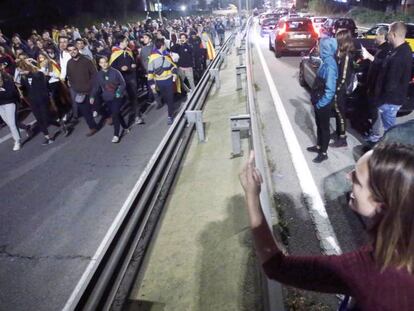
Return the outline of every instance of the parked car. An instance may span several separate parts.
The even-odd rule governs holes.
[[[267,12],[269,13],[264,13],[259,16],[259,25],[263,25],[262,24],[265,19],[271,19],[271,18],[275,19],[279,19],[280,15],[279,13],[275,13],[269,12],[271,13]]]
[[[322,26],[320,30],[320,35],[326,35],[330,37],[334,37],[336,33],[340,30],[345,29],[349,29],[347,30],[351,31],[353,37],[357,37],[358,33],[357,32],[357,27],[353,19],[351,18],[328,18]]]
[[[266,35],[267,35],[275,29],[279,21],[279,18],[267,18],[269,19],[264,19],[262,22],[260,32],[261,37],[263,37]]]
[[[362,34],[358,39],[358,40],[367,50],[371,52],[371,51],[376,49],[375,39],[376,35],[376,31],[377,31],[379,27],[385,27],[388,29],[390,24],[386,23],[379,23],[374,26],[367,31],[363,33]],[[414,24],[412,23],[408,23],[406,24],[407,28],[406,41],[408,42],[413,52],[414,50]]]
[[[280,18],[277,28],[269,34],[269,49],[274,51],[276,57],[281,57],[284,52],[292,51],[297,52],[307,52],[315,46],[318,39],[318,35],[313,27],[311,20],[307,18]]]
[[[347,115],[357,112],[360,117],[368,113],[368,101],[365,87],[369,65],[369,61],[360,61],[356,70],[358,81],[357,87],[355,89],[352,93],[348,95],[347,104]],[[313,48],[310,53],[302,58],[299,67],[299,84],[304,87],[312,87],[316,77],[317,70],[321,64],[321,60],[317,48]],[[414,85],[413,81],[410,81],[406,103],[401,108],[397,116],[402,116],[411,113],[414,109]],[[414,79],[414,62],[413,65],[413,71],[412,75]]]

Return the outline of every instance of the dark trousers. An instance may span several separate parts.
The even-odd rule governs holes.
[[[132,115],[135,116],[141,116],[141,112],[140,110],[141,108],[139,104],[138,99],[137,83],[136,79],[123,77],[125,78],[127,95],[128,95],[128,99],[131,106]]]
[[[37,125],[42,133],[45,135],[49,135],[48,129],[49,123],[48,98],[43,99],[45,100],[33,101],[31,103],[31,109],[34,116],[36,120]]]
[[[168,110],[168,117],[173,117],[174,115],[174,83],[171,77],[170,79],[164,80],[157,80],[156,83],[157,86],[161,95],[162,100],[167,104]]]
[[[60,82],[56,82],[52,83],[49,83],[49,87],[50,95],[52,101],[52,107],[56,115],[59,119],[63,117],[65,113],[64,108],[61,102],[60,97]]]
[[[321,152],[326,153],[327,151],[330,138],[330,119],[332,108],[332,104],[329,104],[319,109],[315,107],[315,120],[317,128],[317,145],[321,147],[320,148]]]
[[[346,115],[345,117],[346,109],[346,95],[345,91],[340,91],[335,95],[334,102],[334,107],[336,123],[336,131],[338,138],[342,136],[342,137],[346,135]]]
[[[127,125],[122,116],[121,111],[122,102],[122,98],[118,99],[115,99],[111,101],[106,101],[105,103],[109,109],[111,114],[114,128],[114,136],[118,136],[119,138],[120,130],[120,126],[122,126],[125,130],[127,127]]]
[[[92,109],[92,105],[89,102],[89,96],[85,96],[85,100],[81,103],[77,103],[77,106],[78,110],[82,115],[84,117],[87,124],[90,129],[97,129],[98,127],[93,117]]]

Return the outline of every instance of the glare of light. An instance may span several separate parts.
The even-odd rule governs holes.
[[[187,7],[184,5],[181,6],[181,11],[186,11]]]

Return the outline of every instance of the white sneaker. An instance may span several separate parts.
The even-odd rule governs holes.
[[[13,151],[19,151],[21,148],[21,143],[19,142],[15,142],[14,144]]]
[[[144,120],[140,117],[136,117],[135,122],[135,124],[144,124]]]
[[[120,140],[118,136],[114,136],[112,140],[112,143],[118,143],[119,141]]]

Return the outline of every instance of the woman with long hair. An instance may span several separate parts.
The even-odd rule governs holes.
[[[21,81],[22,89],[29,103],[33,114],[37,122],[38,127],[43,134],[45,138],[42,144],[47,145],[54,142],[53,138],[49,135],[48,127],[51,123],[59,128],[59,124],[55,121],[51,121],[49,110],[49,95],[47,79],[43,73],[35,66],[26,60],[18,61],[18,67],[21,71],[22,76]]]
[[[337,136],[335,141],[329,146],[334,147],[347,147],[346,132],[346,114],[347,88],[351,81],[353,69],[353,63],[355,48],[352,35],[350,31],[345,29],[337,32],[336,37],[338,44],[338,48],[336,57],[338,65],[338,78],[335,96],[333,101],[336,121],[336,132]]]
[[[357,213],[372,220],[371,233],[372,243],[352,252],[334,256],[287,256],[280,250],[264,217],[259,198],[262,177],[254,165],[254,152],[240,174],[240,178],[245,194],[252,233],[257,254],[267,276],[287,285],[319,292],[341,294],[352,297],[353,308],[348,305],[346,310],[358,310],[371,311],[391,310],[406,311],[413,310],[414,300],[414,146],[397,144],[380,144],[359,159],[349,177],[352,182],[352,190],[349,206]]]

